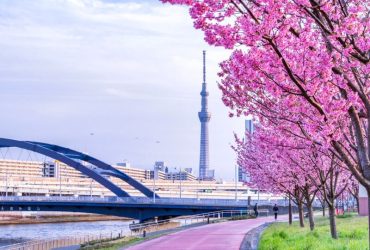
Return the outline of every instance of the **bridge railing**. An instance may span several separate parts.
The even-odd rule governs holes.
[[[235,206],[240,207],[247,206],[247,200],[217,199],[207,199],[185,198],[159,198],[153,199],[145,197],[129,197],[125,198],[117,197],[89,197],[59,196],[0,196],[0,202],[13,201],[21,201],[30,202],[34,201],[47,202],[66,202],[107,203],[122,203],[151,204],[168,204],[191,205],[208,205],[231,206]]]

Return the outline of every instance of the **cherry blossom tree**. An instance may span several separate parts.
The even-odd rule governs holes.
[[[330,151],[349,168],[353,176],[370,192],[370,104],[369,87],[370,35],[369,0],[338,0],[332,1],[318,0],[161,0],[174,4],[183,4],[188,6],[196,28],[204,31],[206,41],[211,45],[222,46],[232,52],[229,59],[221,63],[220,87],[223,92],[223,101],[231,110],[231,115],[254,115],[265,126],[277,112],[278,119],[290,121],[289,131],[297,136],[312,142]],[[280,131],[288,130],[276,123]]]
[[[284,136],[279,137],[271,136],[271,131],[258,129],[253,135],[247,135],[246,141],[242,141],[238,140],[238,146],[235,148],[238,153],[238,164],[243,167],[250,174],[252,183],[265,190],[275,193],[283,193],[293,197],[298,207],[300,218],[300,225],[304,227],[303,216],[303,205],[306,205],[309,217],[310,229],[314,230],[313,209],[313,202],[318,189],[312,181],[315,177],[309,176],[316,173],[308,169],[312,166],[306,165],[311,163],[306,158],[305,145],[298,144],[297,141],[290,141]]]
[[[282,132],[278,134],[273,134],[271,130],[276,130],[257,127],[256,132],[252,135],[247,133],[245,141],[237,140],[238,164],[251,174],[251,182],[258,185],[271,192],[277,192],[289,194],[294,196],[299,209],[301,226],[303,226],[303,204],[307,206],[310,228],[312,231],[315,225],[313,218],[313,203],[318,191],[324,203],[325,201],[329,209],[330,229],[333,238],[337,239],[337,233],[335,219],[335,201],[352,183],[351,174],[341,161],[336,158],[329,150],[319,147],[315,144],[307,145],[307,140],[303,140],[295,137],[290,134]]]

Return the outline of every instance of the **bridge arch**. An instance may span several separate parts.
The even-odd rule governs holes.
[[[96,181],[119,197],[130,197],[130,195],[124,190],[105,177],[106,176],[113,176],[124,181],[148,197],[153,197],[153,191],[128,175],[120,171],[112,166],[86,154],[67,148],[56,145],[39,142],[13,140],[13,139],[0,138],[0,148],[13,147],[19,148],[39,153],[64,163]],[[95,168],[91,168],[86,166],[75,160],[81,160],[92,164]],[[156,198],[160,198],[159,196],[155,194]]]

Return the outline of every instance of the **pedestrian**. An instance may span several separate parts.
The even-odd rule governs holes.
[[[277,220],[277,217],[279,209],[277,206],[277,204],[275,204],[273,208],[273,211],[275,216],[275,220]]]
[[[258,207],[257,203],[255,203],[254,207],[253,211],[254,209],[255,216],[257,219],[258,215]]]

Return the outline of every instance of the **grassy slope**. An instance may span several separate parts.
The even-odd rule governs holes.
[[[315,250],[337,250],[341,249],[362,250],[368,249],[368,234],[367,217],[350,216],[346,217],[342,218],[337,218],[338,240],[331,239],[328,218],[318,217],[315,218],[316,227],[314,231],[310,232],[307,221],[305,228],[300,228],[298,222],[294,222],[292,226],[289,226],[288,223],[278,223],[272,224],[263,234],[259,246],[259,250],[306,250],[310,249]]]

